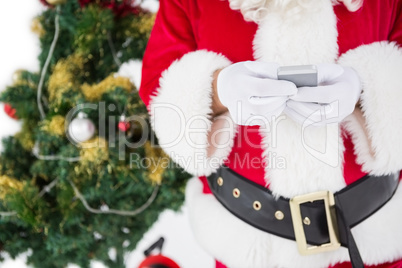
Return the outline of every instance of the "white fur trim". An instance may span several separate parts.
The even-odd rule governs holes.
[[[229,65],[230,61],[221,55],[211,52],[201,50],[186,54],[180,59],[172,63],[168,69],[164,71],[160,80],[160,87],[156,96],[152,98],[150,105],[151,123],[161,146],[168,155],[188,172],[194,175],[208,175],[217,169],[231,151],[236,126],[227,114],[211,120],[212,109],[211,104],[212,84],[214,71]]]
[[[124,63],[120,66],[118,71],[115,75],[115,77],[118,76],[126,77],[130,79],[130,82],[134,84],[135,85],[137,89],[139,89],[141,82],[141,77],[142,61],[140,60],[128,60],[130,61]]]
[[[276,62],[282,65],[312,64],[334,62],[338,54],[336,17],[334,13],[331,1],[314,0],[316,4],[315,8],[309,9],[302,8],[298,14],[292,18],[286,14],[288,10],[269,9],[267,14],[263,21],[260,22],[254,41],[254,57],[261,61],[272,62]]]
[[[324,190],[335,192],[346,186],[343,176],[343,154],[344,148],[338,124],[330,124],[324,127],[305,126],[297,124],[290,119],[283,116],[269,129],[261,128],[260,131],[263,135],[263,144],[264,152],[263,157],[268,157],[270,155],[283,159],[285,164],[282,166],[266,165],[266,177],[267,183],[270,183],[270,188],[275,195],[291,198],[295,196],[312,192]]]
[[[345,127],[352,134],[352,138],[355,145],[355,151],[358,163],[363,165],[363,170],[372,174],[382,175],[395,172],[402,169],[402,96],[402,48],[398,47],[395,43],[380,42],[367,45],[361,46],[353,50],[349,51],[339,59],[339,63],[354,68],[360,76],[363,88],[363,92],[361,96],[362,115],[357,111],[345,120]]]
[[[284,115],[268,127],[260,128],[260,132],[263,138],[264,157],[274,157],[284,159],[285,166],[266,166],[266,180],[274,194],[288,197],[320,190],[329,190],[335,192],[345,186],[342,169],[343,165],[343,153],[344,149],[338,124],[321,127],[303,126],[296,123],[291,119]],[[272,9],[266,17],[260,24],[254,40],[255,58],[262,61],[274,61],[283,65],[314,64],[335,61],[338,53],[336,19],[331,1],[324,1],[320,0],[314,9],[301,9],[294,20],[288,17],[285,10]]]
[[[336,251],[307,256],[302,256],[297,252],[296,242],[263,232],[245,223],[229,212],[217,201],[213,195],[202,194],[202,184],[198,178],[193,178],[188,182],[186,190],[186,201],[189,207],[190,224],[198,241],[206,251],[230,268],[262,268],[279,267],[322,268],[342,262],[349,261],[349,256],[346,248],[341,248]],[[402,234],[401,230],[402,214],[402,184],[400,186],[393,198],[380,210],[352,230],[355,239],[365,264],[372,265],[394,261],[402,258]]]

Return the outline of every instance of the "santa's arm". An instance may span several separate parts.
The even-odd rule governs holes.
[[[186,1],[178,0],[160,0],[160,7],[143,60],[142,80],[140,95],[147,106],[151,116],[151,124],[161,146],[170,157],[187,171],[195,175],[208,175],[220,165],[228,155],[232,146],[236,127],[230,117],[224,113],[217,117],[213,115],[226,111],[218,105],[213,105],[213,78],[216,71],[230,65],[230,61],[224,56],[214,52],[203,50],[198,50],[194,35],[193,27],[189,18],[191,14],[186,8]]]
[[[362,165],[364,171],[378,175],[396,172],[402,169],[402,55],[402,3],[399,7],[400,11],[396,17],[393,29],[389,36],[389,41],[385,41],[361,46],[346,53],[339,58],[339,63],[346,66],[351,66],[356,70],[360,77],[363,89],[360,101],[360,109],[356,109],[354,113],[345,120],[345,128],[352,136],[358,163]]]

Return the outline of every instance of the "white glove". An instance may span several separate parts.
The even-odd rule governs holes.
[[[217,91],[219,99],[223,105],[227,107],[235,123],[242,125],[261,125],[272,120],[281,114],[286,107],[286,101],[293,95],[297,94],[297,88],[293,83],[286,81],[281,81],[277,80],[277,70],[279,65],[275,63],[271,63],[251,61],[246,61],[233,64],[223,69],[219,74],[217,80]]]
[[[361,86],[359,78],[357,74],[352,68],[346,67],[342,67],[336,64],[317,64],[318,78],[318,87],[300,87],[297,94],[291,97],[284,112],[295,121],[303,124],[319,126],[331,123],[339,123],[347,116],[353,112],[360,96],[361,90]]]

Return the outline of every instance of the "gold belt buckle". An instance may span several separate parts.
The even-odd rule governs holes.
[[[339,236],[335,210],[335,201],[333,193],[329,191],[322,191],[294,197],[290,201],[290,207],[293,225],[295,234],[296,242],[298,246],[299,253],[303,255],[307,255],[331,251],[338,249],[341,245],[339,241]],[[328,226],[330,242],[328,243],[316,246],[308,246],[302,220],[300,205],[304,203],[317,201],[319,200],[323,200],[325,205],[325,210]]]

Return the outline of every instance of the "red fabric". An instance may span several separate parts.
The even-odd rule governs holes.
[[[148,107],[151,96],[154,95],[159,83],[159,79],[163,71],[169,67],[172,62],[188,52],[196,50],[197,46],[194,36],[192,27],[189,23],[188,13],[184,11],[181,3],[177,0],[161,0],[160,7],[156,17],[155,24],[151,33],[143,59],[142,76],[141,85],[139,95]]]
[[[402,268],[402,260],[394,262],[390,263],[387,263],[375,266],[366,266],[366,268]],[[350,262],[344,262],[331,267],[332,268],[352,268],[352,266]],[[216,262],[216,268],[227,268],[226,266],[221,263],[217,261]]]
[[[389,36],[389,40],[394,41],[401,45],[402,43],[402,1],[399,1],[399,6],[395,6],[394,8],[395,14],[393,14],[394,27]]]
[[[214,267],[219,268],[228,268],[226,266],[221,263],[217,261],[216,262],[216,266]]]
[[[382,264],[374,266],[366,266],[366,268],[402,268],[402,260],[399,260],[399,261]],[[336,265],[330,268],[352,268],[352,267],[351,263],[347,262],[345,262]]]
[[[201,180],[201,181],[203,185],[203,193],[206,194],[212,194],[210,187],[208,185],[207,178],[204,176],[202,176],[198,178]]]
[[[394,262],[390,263],[387,263],[375,266],[366,266],[366,268],[402,268],[402,260]],[[351,263],[347,262],[344,262],[331,267],[332,268],[352,268],[352,267]],[[216,262],[216,268],[227,268],[226,266],[221,263],[217,261]]]
[[[153,266],[158,265],[163,266],[167,268],[180,268],[179,265],[169,258],[166,257],[161,255],[156,255],[148,257],[137,267],[140,268],[149,268]]]
[[[397,41],[402,45],[402,24],[400,15],[397,23],[397,15],[402,13],[401,12],[402,1],[365,0],[363,7],[359,10],[355,12],[350,12],[342,5],[338,5],[334,7],[335,12],[338,18],[338,41],[340,55],[351,49],[355,48],[361,45],[368,44],[378,41],[390,40],[391,41]]]

